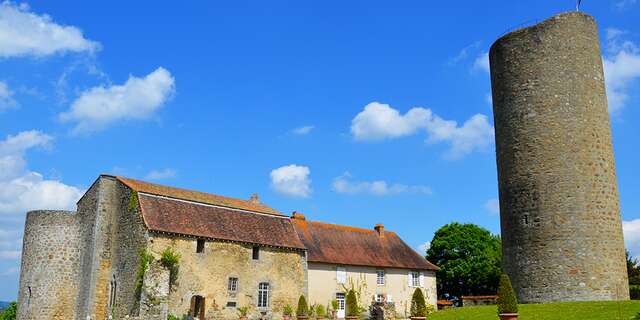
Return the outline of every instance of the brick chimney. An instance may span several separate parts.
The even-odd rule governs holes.
[[[293,219],[305,221],[306,219],[307,218],[303,214],[296,211],[294,211],[291,217]]]
[[[262,203],[260,201],[259,195],[257,193],[253,193],[255,194],[252,194],[249,201],[254,204],[258,204]]]
[[[374,227],[375,231],[377,232],[380,237],[384,237],[384,225],[382,224],[376,224]]]

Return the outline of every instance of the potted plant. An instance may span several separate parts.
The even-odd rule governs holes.
[[[333,319],[337,319],[337,313],[339,305],[337,300],[336,299],[332,299],[330,304],[331,306],[331,318]]]
[[[425,320],[427,315],[426,302],[422,291],[420,288],[416,288],[412,296],[410,312],[410,318],[413,320]]]
[[[283,308],[283,320],[290,320],[291,317],[293,313],[293,310],[291,306],[287,304]]]
[[[316,319],[321,320],[322,320],[326,319],[327,314],[326,310],[324,306],[320,304],[319,304],[315,307],[315,311]]]
[[[247,315],[249,310],[249,308],[245,306],[241,307],[238,307],[237,309],[240,315],[239,320],[246,320],[248,319]]]
[[[509,278],[506,274],[503,273],[500,278],[500,280],[497,295],[497,303],[498,313],[501,320],[514,320],[518,319],[518,306],[517,299]]]
[[[296,313],[297,319],[301,320],[305,320],[309,318],[308,313],[309,312],[307,303],[305,298],[304,295],[301,295],[298,302]]]
[[[346,315],[345,319],[350,320],[354,320],[358,319],[360,311],[357,300],[356,292],[352,289],[348,291],[348,292],[345,299],[346,309]]]

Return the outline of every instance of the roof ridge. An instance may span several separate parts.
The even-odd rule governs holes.
[[[283,214],[265,204],[259,202],[255,203],[250,200],[248,200],[220,195],[201,191],[171,186],[121,176],[103,175],[113,177],[135,191],[182,200],[185,200],[194,202],[244,210],[259,213],[280,216],[284,216]]]
[[[373,234],[378,232],[373,229],[368,229],[359,227],[355,227],[346,225],[343,225],[318,221],[300,220],[292,219],[292,220],[322,225],[336,228],[337,229],[341,229],[347,231],[354,231],[367,233],[371,233]],[[385,229],[385,234],[392,234],[396,235],[396,233]]]

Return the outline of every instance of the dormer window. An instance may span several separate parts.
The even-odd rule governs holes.
[[[204,251],[205,242],[204,239],[198,239],[197,242],[196,253],[203,253]]]

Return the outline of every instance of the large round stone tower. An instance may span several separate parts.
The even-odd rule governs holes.
[[[503,267],[511,279],[521,303],[538,303],[555,301],[626,300],[629,296],[617,183],[597,26],[592,17],[582,13],[574,12],[557,15],[536,25],[509,33],[495,42],[490,51],[502,233]]]

